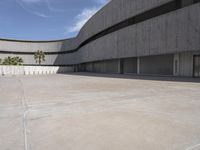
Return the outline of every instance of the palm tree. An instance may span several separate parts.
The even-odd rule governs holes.
[[[38,50],[34,55],[34,58],[37,64],[38,63],[40,66],[41,64],[41,63],[45,61],[45,54],[42,50]]]

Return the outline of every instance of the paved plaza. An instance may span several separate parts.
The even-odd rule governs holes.
[[[18,76],[0,77],[0,150],[200,150],[200,83],[198,79],[169,78],[170,77],[149,77],[110,75],[105,76],[103,75],[81,73],[83,74],[77,74],[33,76]]]

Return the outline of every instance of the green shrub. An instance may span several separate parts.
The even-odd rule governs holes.
[[[4,65],[22,65],[23,63],[23,59],[20,57],[11,57],[9,56],[5,58],[4,59],[2,63]]]

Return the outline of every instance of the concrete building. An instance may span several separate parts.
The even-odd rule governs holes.
[[[42,49],[46,54],[46,61],[43,65],[66,65],[73,66],[75,71],[83,71],[105,73],[137,74],[154,75],[180,76],[195,77],[200,77],[200,0],[113,0],[93,16],[84,26],[76,38],[57,41],[20,41],[16,40],[0,39],[0,59],[10,55],[19,56],[23,58],[26,65],[36,65],[33,57],[35,50]]]

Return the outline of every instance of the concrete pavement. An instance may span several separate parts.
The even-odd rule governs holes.
[[[0,77],[0,150],[134,150],[200,150],[200,82],[186,82],[190,80],[174,79],[170,80],[164,77],[156,78],[142,77],[130,78],[121,78],[109,76],[105,77],[93,76],[89,76],[92,74],[70,74],[66,75],[28,76],[6,77]]]

